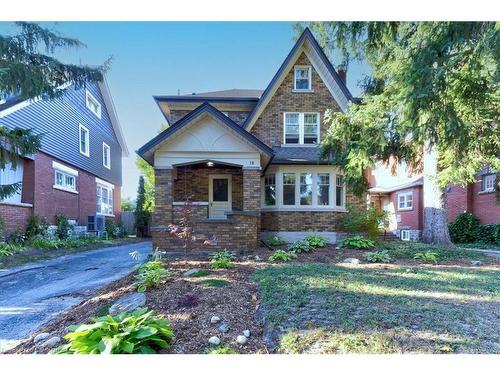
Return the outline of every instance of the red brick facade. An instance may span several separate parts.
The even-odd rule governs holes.
[[[447,194],[448,202],[448,221],[450,222],[454,220],[457,215],[466,211],[470,212],[476,216],[482,224],[500,223],[500,203],[497,201],[496,192],[481,192],[481,180],[465,187],[455,185],[451,186]]]
[[[0,204],[0,215],[7,224],[5,233],[15,230],[25,230],[29,216],[34,214],[47,219],[51,224],[55,223],[54,215],[64,214],[70,219],[76,220],[79,225],[87,225],[87,216],[96,214],[96,177],[82,170],[55,159],[39,151],[33,160],[25,160],[23,175],[23,181],[22,202],[33,205],[28,207]],[[53,160],[78,171],[77,184],[77,193],[60,190],[54,187],[54,175]],[[121,192],[120,186],[115,186],[113,207],[116,222],[120,218]],[[15,220],[9,219],[15,215]]]

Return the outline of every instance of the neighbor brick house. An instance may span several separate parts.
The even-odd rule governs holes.
[[[97,84],[89,84],[79,90],[70,84],[61,97],[51,100],[38,99],[23,101],[13,97],[0,103],[0,125],[9,128],[28,128],[42,135],[40,151],[22,159],[16,170],[12,170],[9,164],[0,173],[0,184],[9,184],[22,181],[22,188],[20,192],[0,202],[0,216],[5,224],[7,233],[16,230],[24,230],[29,216],[33,214],[46,218],[50,223],[54,223],[54,215],[64,214],[79,225],[87,226],[88,216],[99,214],[116,219],[120,216],[120,194],[122,178],[122,157],[128,153],[107,83],[104,81]]]
[[[344,111],[354,99],[345,84],[345,80],[335,70],[310,31],[306,28],[265,90],[232,90],[173,96],[155,96],[156,101],[169,124],[168,128],[138,150],[138,154],[154,167],[156,179],[155,199],[156,203],[152,226],[153,246],[161,249],[174,248],[179,245],[178,240],[168,234],[168,226],[179,222],[179,217],[187,198],[195,211],[194,232],[201,239],[214,237],[213,245],[217,248],[250,248],[258,246],[262,237],[278,234],[289,241],[304,237],[310,232],[319,232],[335,243],[337,235],[336,224],[339,216],[346,213],[347,204],[365,206],[365,200],[354,197],[344,183],[342,171],[319,157],[319,145],[329,127],[324,117],[327,110]]]
[[[424,208],[423,191],[424,179],[422,175],[412,176],[408,174],[404,165],[399,165],[394,175],[385,167],[380,165],[371,172],[370,179],[369,199],[371,204],[388,212],[388,230],[404,240],[420,240],[424,226]],[[482,224],[500,223],[500,204],[496,195],[495,184],[498,184],[497,174],[489,168],[484,168],[478,173],[476,182],[466,186],[450,185],[446,190],[448,221],[453,221],[460,213],[469,212],[475,215]]]

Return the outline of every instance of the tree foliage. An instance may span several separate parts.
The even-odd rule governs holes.
[[[143,237],[146,233],[146,230],[151,216],[151,212],[147,210],[145,206],[146,202],[145,191],[145,180],[143,176],[140,176],[139,181],[136,204],[135,217],[135,225],[139,234]]]
[[[34,23],[18,22],[19,33],[12,35],[0,35],[0,102],[13,96],[20,100],[24,100],[36,98],[49,99],[60,96],[65,91],[61,86],[70,83],[78,88],[89,82],[96,82],[103,80],[103,74],[109,64],[109,60],[102,66],[97,67],[79,66],[60,62],[53,56],[56,50],[63,48],[76,48],[84,46],[80,41],[62,36],[58,33]],[[23,129],[19,128],[9,129],[0,125],[0,169],[10,168],[15,170],[20,159],[36,152],[41,147],[41,136],[30,129]],[[7,185],[0,185],[0,201],[18,192],[21,188],[21,181]]]
[[[452,184],[466,184],[474,182],[479,169],[487,165],[500,172],[500,126],[498,122],[500,106],[499,73],[498,63],[500,59],[500,26],[492,22],[313,22],[308,25],[324,47],[339,50],[346,67],[352,59],[362,59],[370,65],[373,73],[361,83],[364,91],[362,103],[351,103],[349,110],[343,113],[329,111],[326,118],[332,124],[322,143],[323,154],[345,170],[346,181],[359,196],[367,187],[366,169],[374,167],[374,160],[381,160],[394,166],[403,161],[415,172],[421,171],[424,148],[436,150],[438,157],[438,183],[442,187]]]

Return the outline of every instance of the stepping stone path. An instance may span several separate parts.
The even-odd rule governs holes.
[[[109,314],[116,315],[123,312],[136,310],[134,309],[144,306],[146,302],[146,298],[144,293],[132,293],[119,298],[109,309]]]
[[[219,345],[221,341],[217,336],[213,336],[209,338],[208,342],[212,345]]]
[[[343,260],[343,264],[344,263],[359,264],[359,259],[355,258],[347,258]]]

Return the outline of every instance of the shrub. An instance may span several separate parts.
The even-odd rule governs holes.
[[[280,261],[285,262],[297,258],[297,256],[294,252],[281,250],[277,250],[267,259],[271,262],[278,262]]]
[[[117,236],[120,237],[125,237],[129,234],[128,233],[126,229],[125,225],[122,220],[120,220],[116,227]]]
[[[154,316],[152,310],[142,309],[137,309],[132,312],[124,312],[114,317],[110,315],[92,319],[93,323],[69,327],[70,332],[64,338],[70,342],[52,351],[58,354],[155,354],[158,350],[170,348],[174,335],[169,322],[161,316]]]
[[[43,237],[47,235],[49,224],[45,218],[41,218],[37,215],[31,215],[28,221],[28,225],[26,231],[26,236],[28,239],[32,238],[36,236],[41,236]]]
[[[458,243],[464,243],[475,242],[479,226],[479,221],[473,214],[468,212],[463,213],[458,215],[454,221],[448,225],[450,236],[452,241]]]
[[[34,248],[47,250],[48,249],[56,249],[60,247],[64,244],[64,241],[56,239],[47,239],[40,235],[39,235],[32,237],[29,242],[29,245]]]
[[[346,247],[356,249],[367,249],[375,247],[375,242],[371,240],[363,238],[364,237],[359,236],[355,236],[353,237],[347,238],[342,241],[341,244],[342,247]]]
[[[228,269],[232,267],[233,266],[232,261],[234,257],[234,255],[226,250],[224,250],[224,251],[213,254],[211,258],[211,267],[215,269]]]
[[[311,247],[316,248],[321,248],[326,247],[327,243],[327,239],[324,237],[317,235],[314,234],[310,235],[305,239],[309,244]]]
[[[373,207],[371,207],[365,210],[361,210],[355,207],[356,206],[347,205],[347,213],[341,216],[338,221],[337,228],[344,232],[353,233],[358,233],[363,232],[372,240],[376,240],[380,227],[386,227],[388,214],[386,211]]]
[[[308,252],[312,250],[312,248],[307,240],[299,240],[295,242],[288,247],[288,250],[293,252],[295,253],[299,253]]]
[[[390,263],[392,259],[391,258],[387,250],[382,250],[378,251],[365,253],[365,257],[369,262],[374,263]]]
[[[491,243],[500,243],[500,223],[495,224],[486,224],[478,226],[476,232],[476,240],[480,242]]]
[[[281,246],[286,244],[286,241],[278,236],[274,236],[272,237],[266,241],[266,244],[270,246]]]
[[[425,252],[419,252],[415,253],[413,258],[417,260],[421,260],[425,262],[430,262],[437,263],[438,258],[438,254],[437,252],[427,251]]]
[[[5,244],[0,244],[0,256],[9,256],[13,255],[18,252],[19,252],[23,249],[22,245],[10,243],[3,243]]]
[[[58,215],[56,215],[55,218],[57,228],[55,232],[55,236],[60,239],[66,239],[70,237],[70,233],[73,227],[69,222],[69,221],[66,215],[62,214]]]
[[[117,227],[114,221],[112,220],[105,220],[105,228],[108,238],[112,239],[115,238],[116,238],[117,228]]]
[[[6,241],[8,244],[23,245],[26,241],[27,239],[25,233],[24,233],[19,230],[16,230],[12,232],[6,237]]]
[[[152,287],[156,287],[160,285],[170,276],[170,272],[164,268],[162,261],[150,261],[138,267],[138,272],[135,277],[137,281],[136,283],[138,292],[143,292]]]

